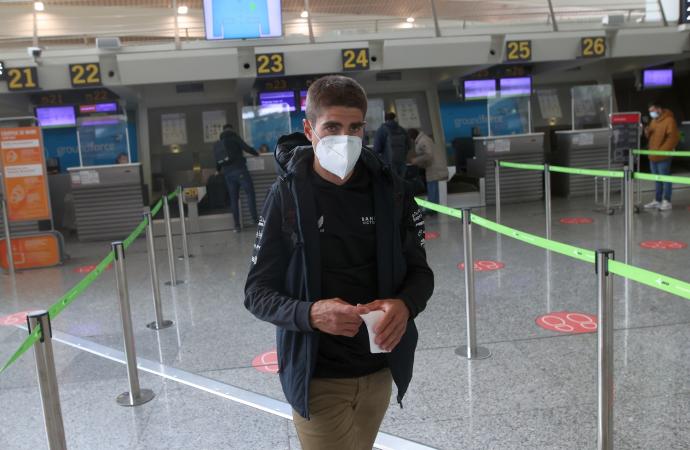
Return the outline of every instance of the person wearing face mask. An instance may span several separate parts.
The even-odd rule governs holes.
[[[673,114],[670,110],[663,108],[661,102],[657,101],[650,104],[649,109],[650,118],[652,119],[644,131],[648,141],[648,149],[659,151],[674,151],[680,139],[680,134]],[[672,209],[671,199],[672,191],[672,184],[664,182],[656,182],[656,188],[655,199],[644,206],[647,209],[658,209],[663,211]],[[667,156],[649,155],[650,169],[653,174],[664,175],[670,175],[672,158]]]
[[[411,381],[417,336],[414,319],[424,308],[433,291],[434,277],[426,261],[422,213],[402,179],[370,149],[362,146],[367,105],[366,95],[358,82],[343,76],[328,76],[315,81],[308,90],[304,135],[294,134],[280,139],[275,154],[276,160],[283,173],[271,188],[261,213],[251,266],[245,288],[245,307],[258,318],[276,325],[279,374],[284,393],[293,410],[294,423],[303,449],[371,449],[389,404],[393,381],[397,387],[397,399],[400,403]],[[379,310],[383,316],[375,327],[375,342],[387,353],[371,353],[367,330],[360,315]]]

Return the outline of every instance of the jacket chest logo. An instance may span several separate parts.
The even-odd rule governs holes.
[[[376,221],[374,216],[363,216],[365,217],[361,217],[362,226],[363,225],[375,225]]]

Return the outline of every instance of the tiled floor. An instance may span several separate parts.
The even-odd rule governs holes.
[[[596,335],[563,335],[537,327],[536,317],[554,311],[596,312],[596,279],[592,265],[559,255],[547,255],[545,251],[476,227],[474,234],[475,259],[504,262],[503,270],[476,273],[478,341],[493,352],[491,359],[470,362],[455,355],[454,349],[465,341],[464,279],[456,264],[462,261],[462,242],[458,220],[442,217],[427,220],[427,230],[439,233],[439,238],[427,242],[428,258],[436,274],[436,290],[427,310],[417,319],[420,336],[413,383],[401,409],[392,403],[381,431],[442,449],[596,449]],[[284,401],[276,375],[257,371],[250,365],[256,356],[274,348],[274,328],[252,317],[244,308],[242,293],[254,234],[249,231],[238,234],[219,232],[193,236],[192,251],[197,257],[178,265],[179,277],[188,281],[175,289],[162,285],[164,316],[176,322],[174,327],[155,333],[144,326],[154,318],[144,240],[134,243],[126,257],[137,351],[140,357]],[[69,449],[291,449],[300,447],[290,421],[151,374],[142,374],[141,385],[156,392],[154,401],[136,408],[119,407],[114,397],[128,389],[125,366],[55,342],[56,362]],[[617,449],[690,449],[690,302],[617,277],[615,283],[615,443]],[[0,377],[0,449],[33,449],[46,447],[32,353],[28,353]],[[30,309],[45,308],[81,278],[73,269],[97,262],[109,249],[108,243],[86,244],[73,241],[66,246],[72,257],[63,267],[20,273],[15,281],[0,275],[0,316]],[[647,250],[636,244],[647,239],[690,241],[690,191],[678,191],[673,212],[644,212],[636,216],[635,265],[690,281],[689,248],[673,251]],[[108,271],[52,324],[56,330],[122,351],[122,337],[113,271]],[[587,200],[554,200],[553,239],[591,249],[610,246],[623,256],[623,217],[598,214]],[[503,206],[503,224],[543,236],[544,214],[541,203]],[[25,337],[26,331],[13,327],[0,327],[0,360],[5,361]],[[157,241],[160,281],[169,279],[163,239]],[[563,225],[558,219],[568,216],[590,216],[595,222],[587,225]],[[491,220],[493,209],[476,211]]]

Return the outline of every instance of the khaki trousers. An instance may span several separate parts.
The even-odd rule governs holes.
[[[330,379],[312,379],[310,387],[310,420],[306,420],[293,410],[293,419],[303,450],[371,450],[390,401],[392,386],[392,377],[388,368],[367,376],[358,378]]]

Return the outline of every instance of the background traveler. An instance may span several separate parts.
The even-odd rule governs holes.
[[[680,135],[673,112],[667,109],[663,108],[661,102],[657,101],[650,104],[649,109],[649,113],[652,120],[645,129],[645,135],[648,140],[648,149],[660,151],[674,151],[680,139]],[[671,210],[672,183],[660,182],[656,182],[656,188],[655,199],[644,206],[647,209]],[[668,156],[649,155],[650,169],[653,174],[664,175],[671,175],[671,168],[672,158]]]

